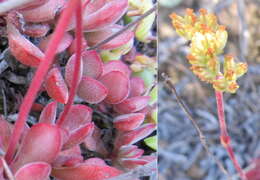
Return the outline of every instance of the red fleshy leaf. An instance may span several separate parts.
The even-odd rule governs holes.
[[[68,167],[76,166],[77,164],[82,163],[82,158],[78,157],[73,157],[69,159],[65,162],[64,162],[63,166]]]
[[[138,149],[138,146],[134,145],[123,145],[125,146],[121,146],[118,152],[118,156],[121,157],[125,157],[129,154],[130,154]]]
[[[152,133],[155,130],[156,126],[155,124],[145,124],[132,131],[118,135],[115,141],[115,146],[118,148],[124,145],[130,145],[135,143],[141,140]]]
[[[126,146],[122,146],[119,150],[119,157],[122,158],[122,157],[125,158],[138,158],[142,156],[144,152],[144,150],[138,148],[137,146],[133,145],[130,145]]]
[[[0,115],[0,147],[5,153],[9,144],[9,140],[13,130],[13,125],[11,124],[7,121],[6,121],[2,115]]]
[[[96,79],[100,77],[102,75],[104,67],[103,63],[101,59],[96,51],[92,50],[93,51],[84,51],[82,54],[82,65],[80,73],[80,80],[82,76],[87,76]],[[68,62],[66,66],[65,74],[66,82],[71,86],[73,71],[74,73],[75,59],[75,55],[72,55]]]
[[[157,160],[157,156],[151,155],[145,155],[139,158],[142,159],[149,161],[150,162],[151,162],[155,160]]]
[[[64,80],[61,74],[61,73],[58,68],[54,68],[50,70],[46,78],[45,84],[46,90],[49,96],[56,100],[57,101],[63,104],[66,104],[68,100],[68,93],[69,95],[68,89]]]
[[[89,123],[85,125],[80,127],[75,131],[71,132],[69,137],[67,141],[63,146],[63,150],[68,149],[83,142],[86,137],[91,134],[92,134],[94,128],[94,124],[93,123]]]
[[[95,126],[92,135],[86,137],[86,138],[84,142],[85,145],[87,149],[90,149],[88,150],[99,152],[99,153],[104,155],[104,157],[108,153],[104,146],[104,144],[101,138],[101,133],[100,129]]]
[[[129,68],[126,64],[119,60],[114,60],[107,62],[104,66],[104,70],[103,75],[104,75],[112,71],[119,71],[123,73],[128,77],[130,77],[131,73],[130,69]]]
[[[33,67],[37,67],[43,59],[44,55],[41,50],[24,37],[23,37],[13,24],[9,23],[8,23],[7,27],[8,35],[9,47],[12,54],[15,58],[23,64]]]
[[[30,0],[32,1],[26,4],[21,7],[18,8],[20,9],[28,9],[35,8],[44,4],[48,2],[50,0]]]
[[[91,136],[87,136],[84,142],[87,149],[89,149],[91,151],[97,151],[97,146],[98,142],[97,144],[98,138],[94,137],[93,136],[94,132],[95,134],[95,128],[94,131],[92,135]]]
[[[121,171],[113,167],[108,166],[90,165],[83,165],[85,164],[74,167],[56,168],[53,169],[52,174],[55,177],[59,179],[66,180],[70,180],[74,179],[81,180],[104,180],[118,175],[122,173]]]
[[[89,46],[93,46],[107,38],[116,32],[120,31],[123,27],[124,26],[118,25],[113,25],[109,27],[99,31],[94,32],[90,32],[85,35],[86,39],[89,44]],[[108,42],[100,46],[99,49],[103,50],[107,50],[114,49],[126,44],[132,40],[133,40],[134,36],[134,34],[132,31],[128,30],[124,31],[124,32]]]
[[[67,156],[71,156],[76,155],[77,156],[81,156],[83,160],[83,157],[81,155],[81,151],[80,146],[75,146],[67,150],[63,151],[61,151],[59,155]]]
[[[251,162],[255,164],[255,167],[247,172],[246,171],[246,176],[248,179],[249,180],[260,180],[260,169],[259,171],[260,167],[260,158],[257,159],[253,161],[255,162]]]
[[[69,33],[65,33],[56,51],[57,54],[62,52],[66,50],[71,44],[73,40],[73,38]],[[53,35],[54,34],[51,34],[49,35],[42,40],[41,41],[39,45],[39,47],[44,53],[45,51],[46,50]]]
[[[68,50],[70,54],[72,54],[76,53],[76,39],[74,39],[71,44]],[[82,38],[82,49],[84,49],[88,47],[86,39],[83,37]]]
[[[31,162],[40,161],[48,163],[52,163],[56,158],[61,148],[61,136],[59,128],[55,126],[47,124],[41,123],[39,123],[33,126],[32,126],[28,133],[27,133],[17,154],[12,164],[11,165],[13,172],[17,172],[18,168],[26,164]]]
[[[140,96],[144,93],[145,89],[145,85],[143,79],[139,77],[134,77],[130,79],[130,92],[129,97],[133,97]]]
[[[65,79],[69,87],[71,87],[73,79],[74,69],[76,61],[76,56],[74,53],[69,59],[66,65],[65,70]],[[79,78],[79,82],[81,81],[83,70],[83,65],[81,62],[80,67]]]
[[[49,21],[54,19],[55,16],[59,9],[60,9],[65,5],[66,1],[64,0],[47,0],[49,1],[41,6],[35,7],[35,8],[20,10],[20,12],[23,16],[26,22],[34,22],[36,23]]]
[[[39,118],[39,122],[49,124],[47,123],[52,124],[54,124],[55,123],[56,115],[57,106],[57,102],[53,101],[51,102],[45,106],[45,107],[42,111]]]
[[[107,27],[115,23],[123,16],[126,11],[128,7],[128,0],[111,0],[107,1],[101,0],[94,0],[96,1],[91,1],[87,6],[84,12],[83,17],[83,27],[84,31],[95,31],[106,28]],[[67,29],[67,30],[71,30],[75,28],[75,17],[73,22],[71,22],[71,23]]]
[[[104,67],[102,60],[96,51],[92,50],[90,51],[85,51],[82,53],[83,69],[83,74],[84,76],[88,76],[93,78],[96,79],[100,77],[102,75]]]
[[[106,166],[107,165],[103,159],[97,158],[90,158],[84,161],[85,166],[86,165],[93,165]]]
[[[59,130],[60,128],[61,140],[62,144],[61,142],[62,145],[66,143],[69,138],[70,133],[69,132],[69,131],[60,127]]]
[[[89,2],[85,8],[85,13],[90,14],[95,13],[96,11],[104,6],[106,2],[106,0],[95,0],[97,1],[93,1]]]
[[[89,103],[94,104],[98,103],[104,100],[106,97],[108,93],[106,86],[104,86],[101,82],[89,77],[85,76],[86,77],[83,77],[79,85],[78,90],[78,96],[84,100],[85,101]]]
[[[72,166],[74,166],[78,164],[83,162],[83,156],[81,154],[80,146],[75,146],[71,148],[60,152],[56,160],[52,163],[53,167]]]
[[[91,7],[90,6],[86,8],[86,12],[85,10],[83,20],[85,22],[83,25],[84,30],[86,31],[90,31],[99,30],[109,26],[112,24],[116,23],[124,14],[126,11],[128,7],[128,1],[126,0],[113,0],[109,1],[104,1],[106,2],[103,7],[96,9],[97,10],[92,9],[93,13],[92,12],[89,16],[88,13],[88,12]]]
[[[69,112],[60,126],[61,128],[65,129],[69,132],[72,132],[77,130],[82,126],[84,126],[90,122],[91,122],[92,118],[92,109],[85,105],[78,104],[76,105],[72,105]]]
[[[108,89],[108,94],[105,100],[106,103],[111,104],[117,104],[121,102],[126,99],[129,93],[130,83],[129,78],[123,73],[119,71],[112,71],[104,75],[100,78],[100,80]]]
[[[138,167],[136,166],[144,165],[150,162],[148,161],[143,159],[133,158],[124,158],[120,159],[120,161],[121,165],[125,168],[132,169]]]
[[[47,34],[50,29],[50,28],[49,24],[45,23],[40,23],[42,24],[26,24],[24,27],[24,34],[25,34],[32,37],[43,37]]]
[[[149,116],[149,114],[150,116],[155,107],[148,105],[142,109],[139,111],[137,112],[142,113],[143,113]]]
[[[26,0],[28,1],[23,1],[22,5],[20,4],[19,3],[14,5],[15,6],[9,7],[7,8],[9,12],[13,10],[22,9],[29,9],[34,8],[40,6],[49,1],[50,0]],[[5,2],[9,0],[0,0],[0,3],[4,3]]]
[[[132,114],[127,114],[121,115],[116,117],[113,122],[116,129],[123,131],[128,131],[133,130],[140,126],[143,122],[145,117],[145,114],[143,113],[130,113]]]
[[[15,179],[18,180],[44,180],[48,179],[49,176],[51,171],[51,166],[48,164],[44,162],[33,162],[35,163],[30,163],[25,165],[18,170],[15,175]]]
[[[123,114],[136,112],[141,110],[147,106],[149,102],[150,97],[148,96],[138,96],[136,97],[132,97],[125,100],[119,104],[114,105],[115,110],[119,113],[121,113]]]

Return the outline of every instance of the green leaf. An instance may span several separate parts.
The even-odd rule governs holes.
[[[155,108],[152,113],[152,119],[156,124],[158,121],[158,108]]]
[[[102,51],[101,52],[101,60],[102,58],[103,62],[107,62],[113,60],[119,60],[121,58],[121,54],[119,53],[114,53],[109,50],[104,50]]]
[[[137,77],[139,77],[143,79],[146,87],[150,87],[153,83],[155,79],[154,74],[151,70],[147,69],[145,69],[139,72],[135,72],[133,75]]]
[[[158,147],[157,142],[157,135],[155,136],[153,136],[145,139],[144,141],[146,145],[155,150],[157,150],[157,145]]]
[[[124,21],[124,23],[125,25],[131,23],[133,20],[134,19],[128,16],[126,14],[123,19]]]

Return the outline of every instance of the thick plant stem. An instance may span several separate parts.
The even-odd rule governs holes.
[[[65,118],[69,112],[70,108],[72,107],[77,90],[79,82],[79,81],[81,62],[82,42],[82,32],[83,34],[82,25],[82,10],[81,1],[79,1],[76,12],[76,60],[74,68],[72,85],[69,94],[69,98],[67,103],[62,114],[57,123],[59,125],[61,125],[65,119]]]
[[[224,105],[223,96],[223,92],[217,91],[215,93],[217,104],[218,117],[220,126],[220,137],[221,143],[224,147],[228,153],[229,156],[239,174],[241,179],[243,180],[247,180],[246,176],[238,162],[236,158],[233,150],[231,146],[231,139],[229,135],[228,134],[225,118],[224,111]]]
[[[18,142],[24,129],[25,123],[33,103],[39,90],[48,71],[50,67],[53,62],[58,46],[62,39],[66,29],[69,23],[74,11],[75,11],[78,0],[70,0],[69,2],[68,0],[67,8],[63,11],[56,28],[53,36],[49,44],[45,53],[44,59],[40,64],[33,78],[29,88],[26,94],[20,107],[18,118],[15,124],[13,132],[10,141],[5,158],[8,164],[9,163],[11,162],[15,153]]]

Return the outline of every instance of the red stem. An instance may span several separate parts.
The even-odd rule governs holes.
[[[43,60],[38,67],[34,77],[33,78],[29,88],[20,107],[18,118],[15,124],[13,132],[10,141],[5,158],[8,164],[9,163],[11,162],[15,153],[17,144],[18,144],[20,137],[24,129],[24,126],[31,108],[33,103],[46,75],[48,71],[48,70],[53,62],[56,52],[58,46],[61,41],[72,16],[75,9],[76,8],[79,1],[77,0],[69,0],[67,6],[67,8],[63,11],[59,20],[53,36],[48,46]]]
[[[75,95],[76,95],[77,90],[79,82],[81,62],[82,43],[82,32],[83,34],[82,27],[82,10],[81,1],[79,1],[76,12],[76,60],[74,68],[72,85],[69,93],[69,98],[67,103],[62,114],[57,123],[59,125],[61,125],[63,122],[73,104]]]
[[[223,93],[219,91],[217,91],[215,92],[216,100],[217,104],[218,116],[220,127],[220,137],[221,143],[227,151],[230,158],[233,163],[234,166],[239,173],[241,179],[246,180],[247,180],[247,178],[238,162],[236,158],[233,150],[231,146],[231,139],[229,135],[228,134],[225,118],[224,112],[224,108]]]

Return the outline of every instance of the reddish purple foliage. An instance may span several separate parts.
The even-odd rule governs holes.
[[[87,33],[86,38],[88,42],[91,46],[95,45],[113,34],[113,33],[118,31],[122,29],[124,27],[119,25],[118,25],[114,25],[100,31],[93,32]],[[101,46],[100,45],[100,49],[105,50],[114,49],[123,45],[126,44],[132,40],[133,40],[134,36],[133,32],[129,30],[126,31],[118,36],[117,37]]]
[[[136,112],[141,110],[147,106],[150,99],[150,97],[148,96],[139,96],[135,97],[132,97],[125,100],[119,104],[114,105],[115,110],[119,113],[123,114]]]
[[[107,73],[100,78],[100,80],[108,89],[108,94],[105,100],[106,103],[113,104],[117,104],[121,102],[126,99],[129,93],[130,84],[129,82],[129,78],[123,73],[119,71],[112,71],[108,73]]]
[[[124,15],[128,8],[128,0],[97,0],[93,1],[87,0],[80,1],[68,0],[39,0],[27,3],[11,12],[7,12],[7,26],[8,40],[11,53],[22,64],[37,68],[36,72],[28,91],[20,108],[19,115],[15,125],[8,122],[0,115],[0,150],[5,153],[5,160],[1,156],[0,167],[0,180],[4,179],[6,172],[3,162],[7,162],[8,166],[17,180],[45,180],[53,176],[61,180],[70,180],[75,179],[102,180],[122,174],[121,169],[127,170],[150,162],[154,158],[146,159],[143,155],[144,151],[133,144],[151,134],[155,128],[154,124],[143,125],[146,114],[138,112],[147,106],[149,97],[142,96],[145,90],[141,79],[132,77],[132,72],[127,64],[120,60],[103,63],[98,50],[86,50],[88,45],[93,46],[123,28],[123,26],[114,24]],[[108,127],[111,132],[116,128],[116,138],[112,147],[108,147],[108,142],[104,141],[103,130],[97,121],[93,121],[92,113],[98,111],[102,105],[105,114],[113,119],[113,127]],[[110,50],[134,41],[134,31],[127,30],[110,41],[100,46],[99,50]],[[88,150],[97,152],[105,159],[110,159],[113,165],[108,165],[104,160],[96,157],[84,160],[79,144],[84,144]],[[32,106],[40,113],[38,122],[29,127],[26,122],[29,113]],[[43,104],[34,101],[40,89],[46,91],[50,98],[49,103]],[[79,104],[74,104],[75,94],[80,98]],[[64,65],[59,56],[64,56],[62,60],[66,60]],[[72,54],[70,58],[66,59],[68,54]],[[66,104],[64,108],[58,104]],[[85,104],[98,104],[89,106]],[[62,72],[65,67],[65,74]],[[34,41],[36,37],[38,42]]]
[[[92,104],[95,103],[95,104],[100,102],[104,100],[108,94],[108,90],[107,90],[106,86],[105,86],[100,82],[92,78],[86,76],[84,77],[83,77],[79,85],[78,93],[79,97],[80,97],[86,101],[87,102]]]
[[[20,34],[20,33],[13,24],[9,23],[8,24],[8,38],[10,50],[11,52],[15,57],[18,60],[22,63],[29,66],[36,67],[38,66],[44,56],[44,54],[34,45],[28,40]]]
[[[45,87],[48,94],[51,97],[57,101],[63,104],[66,104],[68,100],[68,89],[66,84],[63,78],[61,73],[58,68],[54,68],[50,70],[46,78]]]

